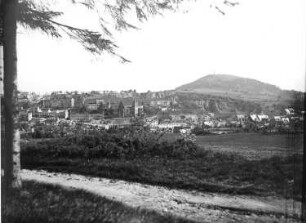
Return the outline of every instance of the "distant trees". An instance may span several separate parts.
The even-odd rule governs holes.
[[[121,100],[118,106],[118,113],[119,117],[124,117],[125,116],[124,111],[124,106],[122,102]]]
[[[144,105],[144,114],[149,115],[147,116],[156,115],[159,111],[160,110],[156,107],[153,107],[148,105]]]
[[[87,111],[87,110],[86,106],[83,105],[79,110],[80,113],[86,113]]]
[[[104,106],[102,102],[100,103],[99,104],[97,110],[99,113],[104,113]]]

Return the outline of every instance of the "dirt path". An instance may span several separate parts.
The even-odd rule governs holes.
[[[245,196],[238,196],[210,193],[202,193],[193,191],[177,190],[171,190],[167,188],[123,181],[119,180],[111,180],[103,178],[95,178],[72,174],[51,173],[44,171],[38,171],[22,170],[22,180],[33,180],[41,182],[55,184],[70,188],[83,189],[104,197],[121,202],[129,206],[154,210],[163,213],[168,213],[201,222],[294,222],[299,222],[292,217],[300,215],[300,203],[290,200],[271,198],[264,198]]]

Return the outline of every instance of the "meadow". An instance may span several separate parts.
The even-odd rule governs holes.
[[[170,140],[165,140],[153,133],[138,134],[126,135],[115,133],[99,133],[55,139],[46,141],[41,140],[37,142],[32,140],[22,145],[21,158],[22,168],[33,169],[43,169],[49,171],[81,174],[85,175],[118,179],[182,189],[233,194],[243,194],[265,196],[278,196],[300,200],[301,195],[302,173],[302,156],[298,153],[289,153],[290,145],[283,135],[271,136],[246,134],[209,136],[198,137],[196,143],[177,137]],[[250,157],[249,152],[257,154],[264,154],[264,148],[274,149],[283,149],[280,156],[278,152],[266,156]],[[230,148],[228,151],[221,148]]]
[[[285,157],[291,155],[303,155],[303,134],[272,134],[268,135],[259,133],[232,133],[234,134],[215,135],[211,135],[197,136],[196,143],[203,148],[212,150],[216,152],[220,152],[233,153],[238,154],[250,159],[259,159],[276,156],[280,156]]]

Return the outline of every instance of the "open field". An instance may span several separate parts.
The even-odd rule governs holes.
[[[222,152],[233,153],[241,155],[249,159],[259,159],[266,158],[274,156],[283,156],[283,157],[296,154],[301,156],[303,152],[303,134],[289,134],[267,135],[256,133],[237,133],[235,134],[213,135],[197,136],[197,144],[206,149],[209,149],[218,152]]]
[[[202,137],[201,140],[207,144],[203,147],[197,147],[192,144],[183,142],[160,143],[151,141],[146,145],[137,138],[133,141],[127,141],[111,136],[86,136],[82,139],[76,138],[72,140],[58,139],[51,141],[30,142],[22,146],[21,162],[22,168],[33,169],[41,169],[49,171],[80,174],[88,176],[103,177],[164,186],[181,189],[233,194],[243,194],[265,196],[278,196],[300,200],[302,179],[302,155],[283,153],[288,155],[260,157],[260,159],[249,159],[244,150],[241,156],[234,151],[240,151],[242,146],[246,146],[256,154],[261,154],[265,147],[278,148],[283,145],[285,150],[286,141],[280,136],[274,137],[271,141],[261,139],[269,136],[259,135],[252,141],[252,135],[241,134],[237,141],[233,141],[233,135],[227,135]],[[214,150],[214,148],[207,148],[209,144],[216,145],[222,148],[229,144],[232,151],[228,152]]]

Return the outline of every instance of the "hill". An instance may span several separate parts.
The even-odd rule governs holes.
[[[195,81],[176,88],[176,91],[183,92],[188,92],[201,93],[213,95],[218,96],[223,96],[251,101],[273,100],[277,100],[280,95],[282,95],[282,90],[276,86],[268,84],[252,79],[246,78],[242,78],[237,76],[231,75],[207,75]]]
[[[201,78],[195,81],[181,86],[175,89],[176,92],[187,93],[195,93],[229,98],[241,100],[251,102],[255,102],[260,104],[263,110],[277,110],[282,109],[285,107],[292,106],[299,110],[304,109],[304,103],[305,93],[294,91],[283,90],[276,86],[258,81],[253,79],[248,78],[244,78],[232,75],[217,74],[219,75],[208,75]]]

